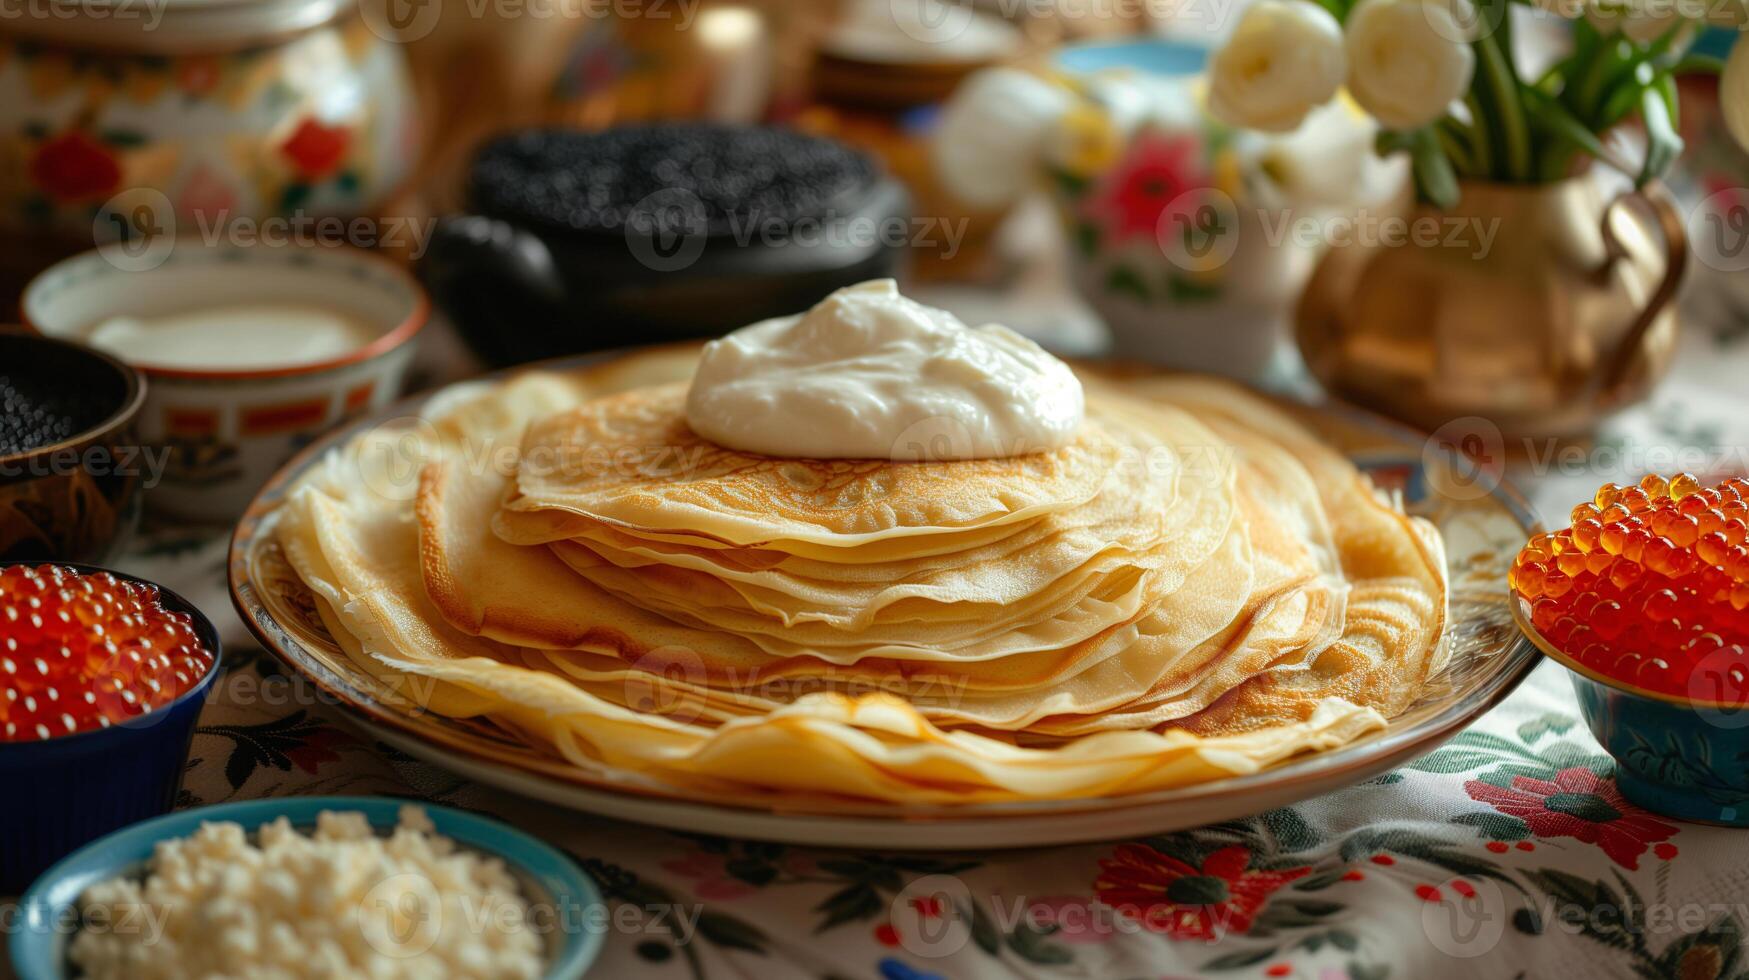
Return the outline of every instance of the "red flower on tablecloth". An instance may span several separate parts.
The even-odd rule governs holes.
[[[352,741],[351,737],[337,729],[329,727],[319,727],[305,734],[302,744],[285,750],[285,756],[303,772],[314,775],[324,763],[339,761],[342,757],[335,749]]]
[[[1637,870],[1638,860],[1653,844],[1667,840],[1679,830],[1626,801],[1612,780],[1600,776],[1586,767],[1573,767],[1559,771],[1551,781],[1520,775],[1513,777],[1510,790],[1478,780],[1466,781],[1465,789],[1473,799],[1490,805],[1503,814],[1521,819],[1537,837],[1568,837],[1599,846],[1615,863],[1629,870]],[[1674,855],[1674,845],[1658,849],[1659,856]]]
[[[177,204],[178,213],[200,220],[213,221],[238,209],[238,195],[228,179],[217,169],[202,162],[193,169],[178,195]]]
[[[1137,137],[1123,160],[1102,180],[1099,188],[1088,204],[1091,213],[1102,221],[1113,243],[1119,244],[1137,237],[1154,238],[1161,219],[1185,192],[1212,185],[1210,177],[1203,167],[1201,142],[1195,137],[1188,135],[1145,134]]]
[[[1140,921],[1146,929],[1180,939],[1214,940],[1227,933],[1246,933],[1272,893],[1312,871],[1310,867],[1275,870],[1251,869],[1251,851],[1243,845],[1228,845],[1208,855],[1198,868],[1144,844],[1124,844],[1115,849],[1111,857],[1100,862],[1101,873],[1094,885],[1101,901]]]
[[[52,199],[62,203],[74,203],[105,198],[115,191],[122,179],[122,168],[109,148],[80,131],[70,131],[47,142],[37,149],[29,165],[32,182]]]
[[[221,63],[219,57],[212,55],[200,55],[182,59],[176,74],[177,85],[184,92],[191,95],[204,95],[216,87],[222,75]]]
[[[281,151],[292,163],[301,178],[310,181],[319,180],[331,174],[342,163],[351,141],[351,131],[345,126],[326,126],[312,118],[305,118],[282,147]]]
[[[693,880],[692,888],[695,895],[701,899],[723,901],[738,899],[757,890],[750,884],[733,877],[727,873],[727,858],[723,855],[700,851],[696,851],[682,858],[668,860],[661,863],[663,869],[677,875]]]

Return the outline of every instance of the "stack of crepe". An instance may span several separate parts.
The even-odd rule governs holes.
[[[1350,463],[1265,401],[1218,381],[1160,377],[1118,381],[1087,375],[1087,418],[1076,441],[1060,450],[1012,458],[945,462],[774,459],[732,451],[703,441],[686,427],[683,401],[696,351],[664,351],[574,373],[530,372],[500,384],[461,386],[433,401],[419,427],[364,433],[303,477],[276,519],[279,540],[337,642],[361,669],[418,694],[422,707],[451,716],[482,717],[586,770],[633,770],[673,786],[737,800],[826,795],[931,804],[1125,795],[1254,771],[1299,753],[1338,746],[1376,729],[1412,702],[1441,664],[1445,568],[1436,533],[1391,506]]]

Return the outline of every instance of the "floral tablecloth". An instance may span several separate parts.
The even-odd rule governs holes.
[[[610,932],[594,976],[814,978],[1159,977],[1191,976],[1357,978],[1447,976],[1749,977],[1749,834],[1651,816],[1624,801],[1612,781],[1612,764],[1582,726],[1565,673],[1546,663],[1505,703],[1443,748],[1411,765],[1350,789],[1237,822],[1187,832],[1093,845],[1002,852],[916,855],[819,850],[674,833],[578,814],[489,790],[407,757],[358,733],[246,638],[224,595],[222,538],[184,531],[154,534],[124,565],[176,587],[227,625],[229,666],[195,737],[183,805],[284,794],[378,793],[420,797],[495,814],[560,844],[588,868],[610,900],[609,915],[576,923]],[[1749,424],[1740,381],[1749,365],[1749,333],[1690,328],[1676,374],[1651,404],[1613,421],[1595,443],[1562,454],[1521,446],[1510,473],[1551,517],[1606,479],[1634,479],[1644,467],[1742,472]]]

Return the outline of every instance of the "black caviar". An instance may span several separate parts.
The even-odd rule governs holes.
[[[95,425],[103,416],[103,407],[89,393],[55,381],[38,381],[18,376],[0,374],[0,457],[27,452],[65,440]]]
[[[868,157],[835,141],[780,129],[702,124],[671,124],[617,128],[597,133],[538,129],[496,140],[480,151],[471,173],[470,195],[476,208],[495,217],[589,232],[623,233],[628,226],[641,233],[702,230],[711,236],[735,233],[737,222],[786,223],[824,217],[835,207],[854,207],[877,177]]]

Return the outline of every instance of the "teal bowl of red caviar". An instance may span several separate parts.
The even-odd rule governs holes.
[[[1675,818],[1733,826],[1749,826],[1749,481],[1731,478],[1709,488],[1687,473],[1667,480],[1652,474],[1635,486],[1604,485],[1593,500],[1573,509],[1571,527],[1534,536],[1517,557],[1510,576],[1514,614],[1522,630],[1544,654],[1569,669],[1582,714],[1596,740],[1617,762],[1616,780],[1626,799],[1646,809]]]
[[[0,810],[0,894],[18,895],[46,868],[81,845],[136,822],[168,812],[175,805],[197,720],[217,673],[222,651],[216,629],[198,609],[177,594],[145,581],[89,565],[0,563],[0,781],[8,800]]]

